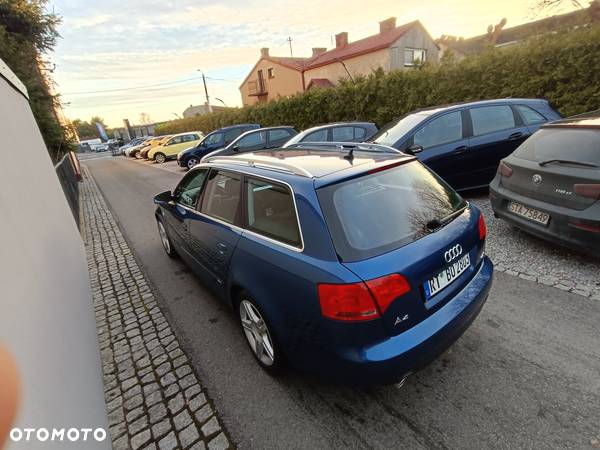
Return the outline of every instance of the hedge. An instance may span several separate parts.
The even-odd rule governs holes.
[[[489,48],[484,53],[457,61],[452,54],[446,54],[438,65],[426,65],[416,70],[400,70],[387,73],[379,70],[366,77],[351,82],[343,81],[336,88],[317,89],[260,105],[238,108],[228,111],[193,117],[164,123],[157,127],[157,133],[164,134],[196,130],[208,132],[223,126],[241,123],[259,123],[263,126],[291,125],[299,129],[333,121],[362,120],[375,122],[379,126],[418,108],[464,101],[509,97],[524,97],[545,98],[565,116],[600,109],[600,24],[573,31],[559,32],[530,39],[524,43],[500,49]]]

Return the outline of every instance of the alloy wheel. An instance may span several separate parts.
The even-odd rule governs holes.
[[[155,156],[155,161],[161,164],[165,162],[166,158],[164,157],[166,156],[161,153],[157,153]]]
[[[198,164],[198,160],[195,158],[191,158],[187,161],[187,165],[188,169],[192,169],[194,166]]]
[[[239,307],[240,318],[244,333],[252,350],[260,362],[265,366],[270,367],[274,365],[275,361],[275,354],[273,342],[266,323],[257,308],[249,300],[241,300]]]
[[[167,254],[171,254],[171,247],[169,239],[166,233],[166,231],[161,221],[158,221],[157,224],[158,224],[159,234],[162,244]]]

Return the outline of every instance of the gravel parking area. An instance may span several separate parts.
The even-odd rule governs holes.
[[[596,300],[600,300],[600,258],[594,259],[538,238],[511,226],[500,219],[495,218],[487,196],[469,199],[483,211],[488,228],[488,240],[486,246],[486,251],[494,263],[497,270],[529,280],[581,295]]]
[[[89,272],[95,308],[104,379],[105,397],[113,449],[193,449],[226,450],[231,446],[213,407],[202,388],[192,365],[180,346],[157,302],[153,293],[88,170],[84,168],[84,182],[82,188],[82,207]]]

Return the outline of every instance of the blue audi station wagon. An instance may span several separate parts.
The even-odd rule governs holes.
[[[492,283],[493,267],[485,252],[486,225],[478,208],[462,199],[451,187],[414,157],[383,146],[358,144],[346,148],[285,149],[260,151],[242,155],[212,158],[190,170],[173,192],[168,191],[155,196],[156,218],[161,241],[168,256],[180,256],[210,289],[232,308],[239,319],[240,329],[260,366],[274,373],[284,362],[327,380],[351,385],[373,385],[399,382],[437,357],[467,329],[485,304]]]

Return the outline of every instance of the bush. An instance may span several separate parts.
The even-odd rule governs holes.
[[[157,133],[165,134],[197,130],[208,132],[227,125],[251,122],[264,126],[291,125],[299,129],[333,121],[356,120],[372,121],[380,126],[415,109],[457,102],[508,97],[547,98],[564,116],[600,109],[600,25],[589,28],[546,35],[530,39],[524,43],[501,49],[488,49],[482,54],[456,62],[455,58],[447,57],[438,65],[426,65],[416,70],[400,70],[386,73],[379,69],[369,76],[355,80],[356,84],[344,81],[334,88],[313,90],[264,104],[168,122],[157,126]]]

